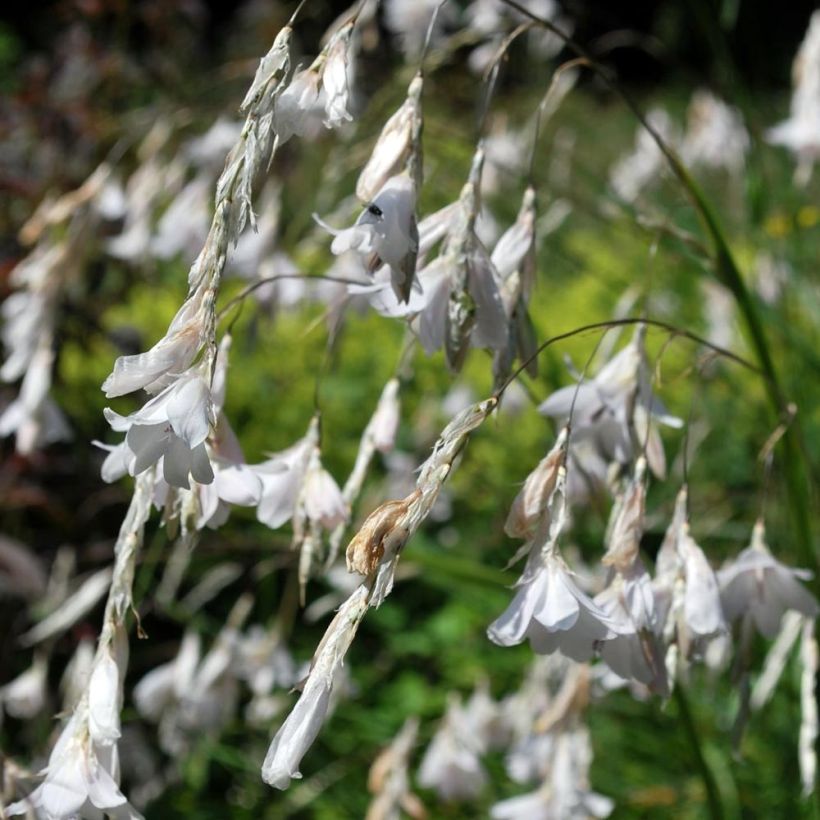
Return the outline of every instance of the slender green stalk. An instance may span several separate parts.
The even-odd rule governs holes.
[[[611,71],[597,61],[581,46],[548,20],[532,13],[514,0],[502,1],[556,35],[572,50],[587,61],[591,69],[596,72],[612,90],[620,96],[641,124],[649,133],[667,160],[673,172],[687,193],[712,243],[716,276],[732,293],[742,315],[766,381],[767,393],[775,414],[780,417],[786,410],[788,404],[777,372],[759,313],[746,286],[716,215],[708,201],[677,155],[648,121],[631,95],[621,87]],[[799,419],[795,419],[783,439],[784,452],[782,461],[787,483],[787,495],[803,562],[812,567],[817,567],[818,563],[813,543],[810,507],[809,479],[803,454],[805,450]],[[815,573],[814,585],[820,590],[820,574]]]
[[[682,723],[689,739],[695,756],[695,761],[700,772],[705,786],[709,813],[713,820],[722,820],[724,813],[719,790],[713,774],[705,758],[701,744],[700,737],[689,706],[688,697],[679,681],[674,688],[674,696]]]

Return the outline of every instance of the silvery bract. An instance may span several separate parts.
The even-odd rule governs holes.
[[[421,129],[421,108],[420,99],[423,86],[423,78],[418,74],[411,82],[404,103],[385,123],[370,156],[357,181],[356,194],[361,201],[371,201],[389,178],[402,171],[414,148],[414,137]]]
[[[777,635],[784,612],[794,610],[809,618],[815,618],[819,611],[816,599],[799,581],[811,579],[812,572],[790,568],[776,560],[767,547],[763,522],[759,520],[755,525],[750,546],[741,553],[718,573],[722,605],[726,617],[730,622],[745,616],[750,617],[761,634],[770,639]]]

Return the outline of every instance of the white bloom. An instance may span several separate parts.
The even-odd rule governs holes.
[[[46,695],[48,663],[45,655],[36,654],[30,667],[11,681],[0,688],[0,708],[5,709],[6,713],[18,719],[29,720],[37,716],[44,708]]]
[[[325,529],[331,530],[348,519],[348,507],[337,484],[331,475],[317,463],[309,467],[306,476],[303,489],[303,502],[308,519],[318,523]]]
[[[80,699],[86,691],[93,666],[95,654],[94,642],[89,638],[83,638],[79,643],[70,660],[60,681],[60,689],[62,693],[62,698],[63,711],[68,713],[74,710]]]
[[[189,473],[198,483],[209,484],[215,479],[205,446],[212,422],[213,408],[210,391],[204,379],[197,370],[190,370],[137,411],[126,417],[119,415],[107,407],[103,413],[114,431],[126,433],[126,444],[135,456],[135,461],[127,466],[134,475],[142,473],[162,458],[164,480],[171,486],[189,489]]]
[[[502,646],[516,645],[528,638],[533,651],[539,654],[547,654],[559,650],[565,655],[580,662],[590,660],[598,642],[612,639],[624,629],[579,588],[573,580],[571,571],[557,554],[542,555],[539,548],[532,551],[523,575],[517,583],[518,591],[508,608],[488,629],[488,635],[492,641]]]
[[[657,427],[658,422],[674,427],[682,427],[682,421],[668,414],[662,403],[655,397],[651,388],[651,374],[644,349],[645,326],[639,325],[631,342],[602,367],[595,377],[578,385],[561,388],[545,400],[539,407],[539,412],[557,419],[561,423],[566,423],[571,409],[574,440],[590,439],[604,458],[624,464],[629,463],[633,456],[633,435],[641,445],[646,442],[646,455],[649,465],[657,476],[664,477],[666,464],[663,446]]]
[[[793,81],[794,87],[789,118],[768,131],[767,138],[771,143],[788,147],[798,158],[797,180],[804,185],[810,179],[814,163],[820,156],[820,11],[814,11],[806,35],[799,49],[793,65]]]
[[[310,125],[317,113],[322,107],[320,99],[322,88],[322,72],[313,66],[296,72],[288,85],[277,97],[275,106],[274,125],[278,144],[283,144],[293,136],[303,136],[308,132]]]
[[[314,423],[307,435],[289,448],[274,455],[266,461],[251,468],[258,476],[263,484],[257,511],[257,520],[273,529],[280,527],[293,517],[315,443]]]
[[[408,301],[415,271],[419,240],[415,214],[416,196],[415,185],[408,174],[390,177],[359,217],[353,227],[340,231],[328,228],[335,236],[331,246],[332,253],[339,255],[349,250],[356,250],[365,257],[368,271],[372,273],[384,263],[390,267],[392,285],[397,298]]]
[[[628,204],[636,201],[645,188],[656,181],[664,167],[666,160],[654,137],[643,126],[639,124],[633,153],[622,159],[614,166],[610,173],[610,185],[617,196]],[[677,139],[671,118],[663,109],[651,109],[647,116],[648,121],[666,143],[674,143]]]
[[[442,800],[461,800],[475,798],[487,783],[487,775],[480,761],[480,755],[484,750],[482,739],[477,734],[458,698],[451,698],[442,724],[431,741],[421,761],[418,773],[418,781],[421,786],[434,789]]]
[[[105,746],[115,744],[121,735],[120,716],[122,695],[120,666],[124,667],[123,661],[114,658],[115,647],[110,645],[103,648],[101,654],[96,660],[91,672],[88,688],[88,726],[91,739],[96,743]],[[125,651],[128,643],[124,643]]]
[[[9,816],[21,815],[31,811],[50,820],[73,820],[77,818],[98,818],[103,811],[113,817],[134,820],[142,817],[128,803],[118,786],[119,764],[116,746],[98,747],[90,738],[79,715],[75,713],[64,728],[49,758],[44,781],[27,797],[7,807],[6,812]]]
[[[723,610],[727,619],[733,621],[748,614],[763,636],[772,639],[778,633],[783,614],[788,610],[794,610],[809,618],[815,618],[819,612],[816,599],[797,579],[807,580],[812,577],[811,572],[790,568],[774,559],[765,542],[765,532],[763,522],[758,520],[753,531],[751,545],[718,573]]]
[[[142,388],[151,393],[156,393],[169,385],[176,375],[187,369],[204,343],[207,323],[208,303],[206,299],[206,289],[200,288],[182,305],[172,321],[165,335],[149,350],[143,353],[120,357],[116,360],[113,371],[104,381],[102,388],[107,398],[121,396]]]
[[[693,166],[702,165],[709,169],[722,168],[734,174],[742,172],[750,145],[750,139],[743,122],[742,116],[738,110],[728,105],[708,91],[700,89],[694,93],[687,112],[687,130],[681,146],[681,157],[685,163]]]

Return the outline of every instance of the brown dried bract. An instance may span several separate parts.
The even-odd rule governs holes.
[[[402,528],[403,532],[395,533],[398,523],[408,510],[410,503],[418,496],[416,492],[404,499],[389,501],[381,505],[369,515],[346,549],[346,558],[348,571],[368,575],[377,568],[385,553],[385,541],[396,533],[399,537],[397,549],[408,535],[407,528]]]

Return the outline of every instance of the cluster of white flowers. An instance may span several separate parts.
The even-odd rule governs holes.
[[[795,154],[798,161],[796,180],[801,184],[806,184],[811,177],[814,164],[820,157],[820,11],[815,11],[812,16],[804,39],[795,58],[793,69],[793,83],[794,87],[789,118],[768,131],[768,140],[774,144],[785,146]]]

